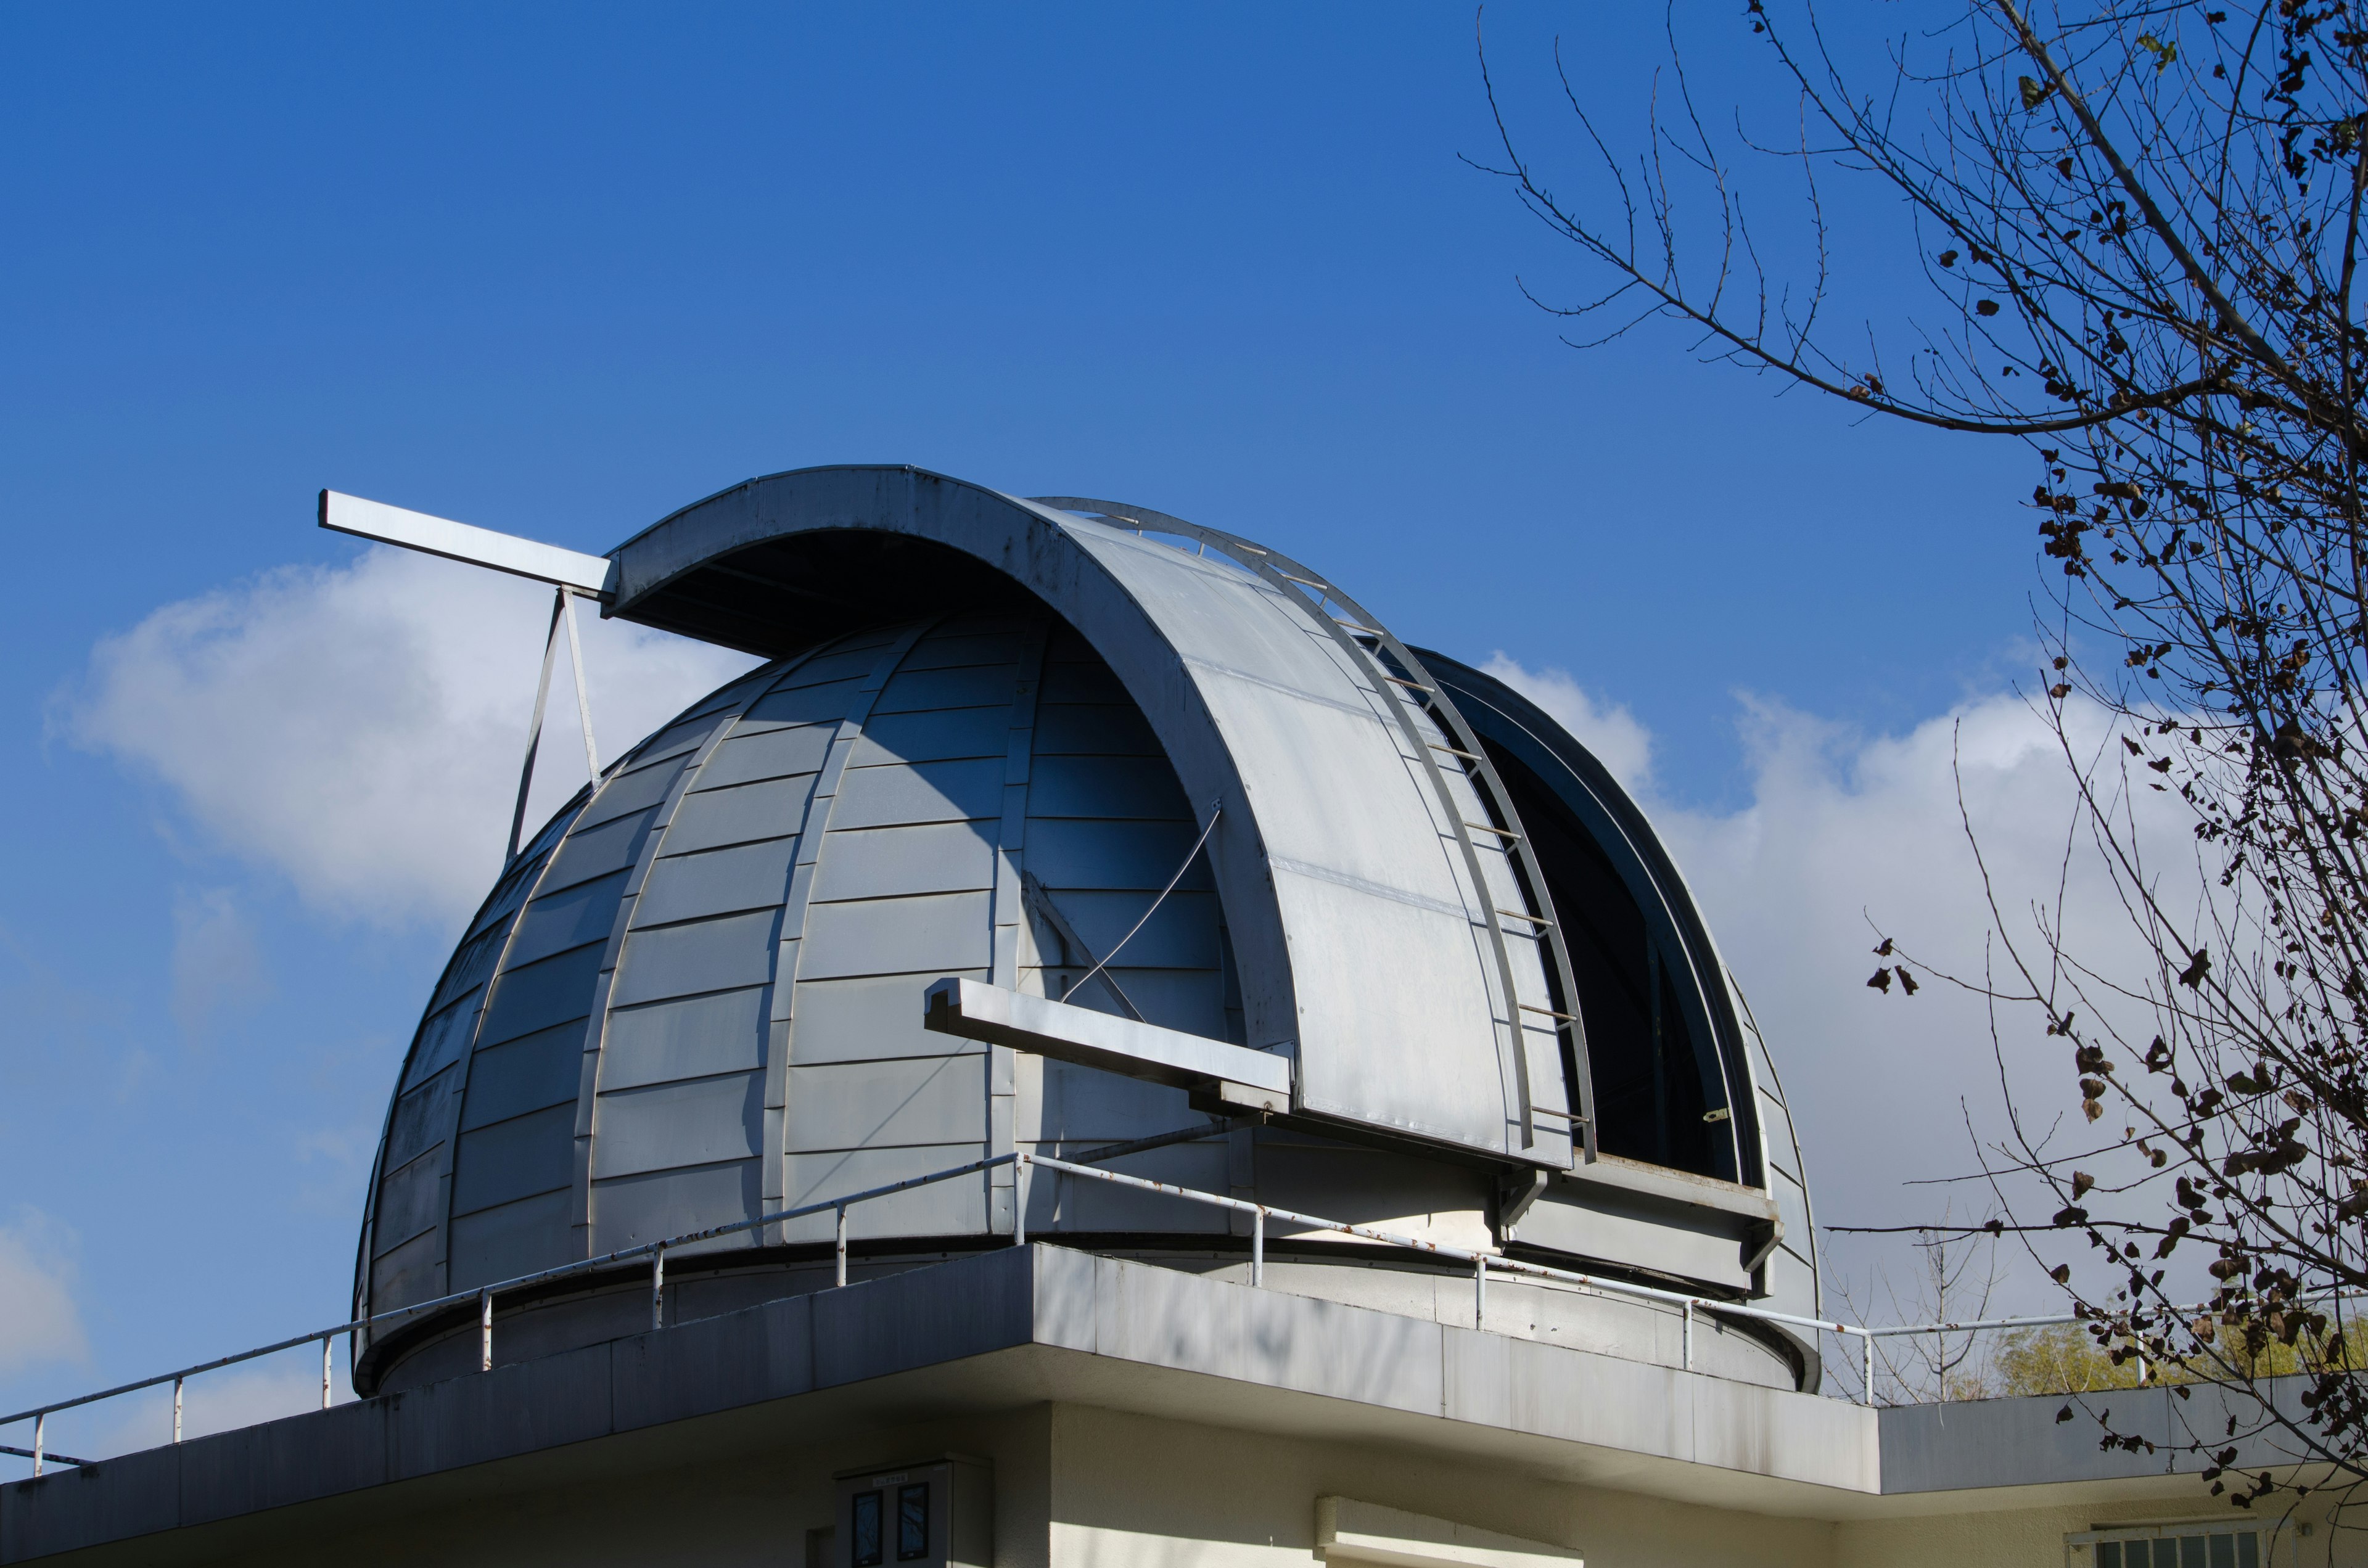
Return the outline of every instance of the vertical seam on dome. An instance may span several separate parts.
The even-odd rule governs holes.
[[[440,1179],[438,1252],[447,1292],[453,1289],[451,1256],[453,1217],[450,1207],[458,1172],[458,1144],[466,1113],[468,1091],[475,1064],[479,1042],[497,983],[505,977],[507,961],[527,913],[562,854],[575,824],[598,796],[598,788],[586,791],[584,805],[551,845],[505,930],[500,952],[487,971],[467,1042],[457,1062],[460,1072],[443,1173]]]
[[[704,767],[750,708],[829,644],[825,643],[785,663],[770,679],[742,678],[746,692],[736,702],[701,710],[720,715],[708,738],[685,759],[660,804],[621,892],[596,981],[579,1070],[579,1088],[572,1149],[571,1236],[576,1259],[590,1257],[596,1216],[591,1202],[592,1169],[601,1063],[605,1056],[609,996],[634,910],[682,799]]]
[[[815,872],[847,766],[881,693],[918,640],[943,618],[932,617],[908,625],[883,652],[851,697],[808,798],[781,911],[774,955],[772,991],[766,1040],[762,1201],[768,1210],[785,1203],[786,1131],[790,1059],[794,1033],[794,996],[806,915]],[[764,1232],[765,1244],[783,1244],[783,1226],[776,1221]]]
[[[1029,631],[1016,662],[1014,696],[1008,736],[1002,816],[996,852],[991,915],[991,980],[997,986],[1017,988],[1019,928],[1023,921],[1020,885],[1033,767],[1034,733],[1049,628],[1040,620]],[[986,1066],[986,1156],[1008,1153],[1014,1146],[1017,1111],[1016,1058],[1011,1047],[990,1043]],[[1007,1210],[1016,1200],[1016,1171],[1008,1165],[988,1172],[987,1226],[990,1233],[1010,1233],[1013,1214],[998,1211],[998,1197]]]

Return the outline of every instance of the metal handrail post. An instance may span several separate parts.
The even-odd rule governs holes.
[[[1032,1161],[1024,1154],[1019,1159],[1014,1186],[1015,1207],[1014,1224],[1014,1246],[1027,1245],[1027,1213],[1032,1184]]]
[[[1684,1303],[1683,1312],[1681,1361],[1682,1369],[1691,1371],[1693,1368],[1694,1317],[1694,1302],[1691,1299]]]
[[[32,1473],[35,1478],[41,1476],[46,1445],[46,1412],[36,1416],[32,1462]]]
[[[1265,1231],[1266,1210],[1262,1205],[1254,1211],[1252,1230],[1251,1283],[1254,1288],[1262,1287],[1265,1257]]]
[[[322,1338],[321,1380],[321,1408],[327,1411],[332,1405],[332,1375],[334,1335],[324,1335]]]
[[[480,1291],[481,1371],[490,1371],[493,1367],[493,1290],[488,1288]]]
[[[1485,1322],[1487,1259],[1484,1254],[1474,1257],[1474,1292],[1475,1310],[1474,1329],[1485,1329]]]
[[[839,1288],[848,1285],[848,1205],[842,1201],[836,1208],[836,1283]]]
[[[184,1379],[176,1377],[173,1383],[172,1419],[172,1441],[176,1445],[182,1442]]]
[[[664,1305],[666,1249],[662,1244],[655,1252],[651,1292],[651,1324],[653,1332],[664,1329]]]
[[[1871,1408],[1874,1403],[1874,1367],[1873,1335],[1861,1331],[1861,1343],[1862,1403]]]

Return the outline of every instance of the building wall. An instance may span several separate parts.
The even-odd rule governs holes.
[[[1835,1525],[1821,1520],[1772,1517],[1600,1489],[1513,1468],[1442,1462],[1434,1456],[1349,1442],[1275,1437],[1064,1404],[1052,1411],[1052,1568],[1302,1568],[1314,1561],[1315,1499],[1335,1494],[1580,1550],[1591,1568],[1825,1567],[1835,1561]]]
[[[1306,1568],[1314,1562],[1316,1499],[1337,1494],[1571,1549],[1598,1568],[2095,1568],[2089,1552],[2066,1552],[2066,1535],[2104,1526],[2232,1517],[2195,1491],[2151,1499],[1997,1508],[1992,1494],[1930,1499],[1922,1517],[1833,1519],[1768,1515],[1585,1484],[1511,1460],[1493,1463],[1346,1438],[1279,1436],[1074,1404],[1035,1404],[993,1415],[873,1426],[860,1405],[780,1402],[206,1526],[148,1536],[54,1560],[89,1568],[118,1564],[404,1564],[666,1568],[808,1568],[813,1533],[831,1524],[834,1473],[961,1451],[994,1463],[996,1568]],[[2288,1537],[2273,1562],[2338,1568],[2368,1562],[2368,1551],[2335,1538],[2314,1502],[2311,1537]],[[1830,1494],[1836,1514],[1919,1505]],[[886,1403],[930,1397],[912,1384]]]
[[[2173,1495],[2143,1501],[2094,1501],[2021,1508],[1982,1506],[1982,1494],[1967,1494],[1967,1511],[1844,1522],[1837,1529],[1834,1568],[1896,1568],[1905,1563],[1943,1563],[1961,1568],[2094,1568],[2094,1556],[2087,1547],[2066,1552],[2066,1537],[2096,1529],[2144,1524],[2206,1521],[2236,1528],[2271,1523],[2283,1516],[2271,1508],[2251,1516],[2207,1494],[2205,1483],[2182,1483]],[[2344,1568],[2368,1562],[2368,1546],[2351,1533],[2326,1529],[2323,1506],[2308,1498],[2290,1517],[2293,1524],[2310,1526],[2310,1534],[2280,1533],[2271,1559],[2277,1568]]]
[[[384,1568],[431,1563],[442,1568],[807,1568],[810,1533],[831,1524],[834,1472],[953,1451],[988,1458],[995,1467],[996,1568],[1047,1568],[1050,1409],[1039,1405],[1000,1415],[872,1430],[825,1443],[780,1446],[780,1415],[762,1410],[729,1418],[724,1426],[663,1427],[627,1441],[557,1449],[468,1471],[256,1515],[226,1524],[154,1535],[54,1560],[63,1564],[238,1564],[254,1568]]]

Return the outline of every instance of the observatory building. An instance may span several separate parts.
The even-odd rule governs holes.
[[[2193,1483],[2066,1437],[2029,1402],[1881,1413],[1831,1396],[1808,1177],[1777,1061],[1645,814],[1584,746],[1521,694],[1448,654],[1410,647],[1319,572],[1240,538],[1115,501],[1016,497],[906,467],[840,467],[756,479],[680,510],[598,559],[326,495],[324,523],[548,580],[614,615],[765,660],[631,748],[514,848],[438,982],[391,1094],[355,1258],[350,1404],[0,1487],[0,1559],[687,1562],[806,1564],[1474,1564],[1877,1562],[1946,1539],[1965,1560],[2059,1563],[2071,1536],[2166,1517]]]
[[[610,612],[768,658],[632,750],[540,832],[491,891],[433,996],[392,1103],[358,1263],[357,1317],[1022,1149],[1074,1158],[1135,1142],[1110,1168],[1465,1248],[1503,1248],[1817,1315],[1817,1287],[1802,1161],[1771,1062],[1677,872],[1622,790],[1558,724],[1505,686],[1448,657],[1407,650],[1305,568],[1228,537],[1114,503],[1027,503],[899,469],[835,469],[760,480],[683,510],[618,551]],[[1023,1233],[1227,1278],[1247,1269],[1247,1231],[1231,1212],[1035,1172]],[[860,1278],[1010,1243],[1024,1168],[1008,1165],[860,1206],[848,1219]],[[820,1213],[674,1251],[669,1281],[683,1312],[749,1303],[829,1282],[835,1215]],[[1427,1258],[1275,1233],[1266,1261],[1278,1286],[1337,1301],[1434,1311]],[[1683,1325],[1673,1310],[1553,1290],[1533,1303],[1555,1341],[1674,1363]],[[1063,1031],[1112,1018],[1211,1044],[1208,1071],[1050,1037],[1019,1049],[964,1014],[1016,994]],[[375,1335],[356,1368],[365,1392],[443,1378],[477,1356],[474,1312]],[[1816,1389],[1816,1348],[1789,1332],[1742,1327],[1701,1337],[1698,1365],[1772,1387]],[[598,1288],[518,1313],[520,1346],[615,1332]],[[620,1312],[645,1312],[640,1280],[616,1287]],[[1438,1310],[1470,1314],[1461,1278]]]

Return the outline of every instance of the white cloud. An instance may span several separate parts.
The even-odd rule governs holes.
[[[27,1207],[0,1230],[0,1377],[40,1364],[86,1361],[88,1347],[74,1296],[74,1238],[67,1226]]]
[[[177,807],[219,846],[282,875],[313,905],[377,926],[461,920],[492,883],[507,835],[550,604],[546,591],[522,580],[395,550],[372,548],[344,568],[282,568],[242,585],[166,606],[95,649],[85,679],[56,702],[52,722],[76,744],[112,756],[169,786]],[[586,614],[582,623],[595,731],[610,756],[752,662],[744,655]],[[583,781],[582,745],[563,646],[554,677],[529,829]]]
[[[182,890],[176,898],[171,970],[171,1012],[186,1037],[209,1034],[217,1024],[248,1011],[270,995],[271,986],[255,934],[231,889]]]
[[[1662,808],[1656,817],[1696,892],[1785,1074],[1828,1221],[1896,1223],[1938,1211],[1942,1195],[1903,1188],[1902,1181],[1968,1169],[1973,1159],[1961,1103],[1979,1127],[1995,1129],[2000,1090],[1987,1013],[1980,1000],[1927,976],[1915,997],[1869,989],[1878,931],[1952,972],[1978,978],[1993,921],[1964,821],[1969,817],[2012,934],[2027,939],[2031,902],[2064,900],[2067,936],[2094,960],[2126,952],[2127,931],[2092,861],[2078,853],[2066,871],[2074,801],[2065,761],[2043,721],[2013,697],[1974,701],[1898,736],[1861,736],[1779,706],[1747,703],[1744,731],[1754,779],[1751,803],[1729,816]],[[2028,1017],[2003,1020],[2009,1061],[2032,1104],[2052,1108],[2068,1090],[2062,1062],[2036,1051]]]
[[[1498,650],[1483,667],[1483,672],[1508,685],[1536,703],[1592,753],[1630,792],[1644,795],[1653,787],[1651,732],[1625,707],[1600,699],[1581,687],[1566,671],[1555,667],[1533,672]]]

